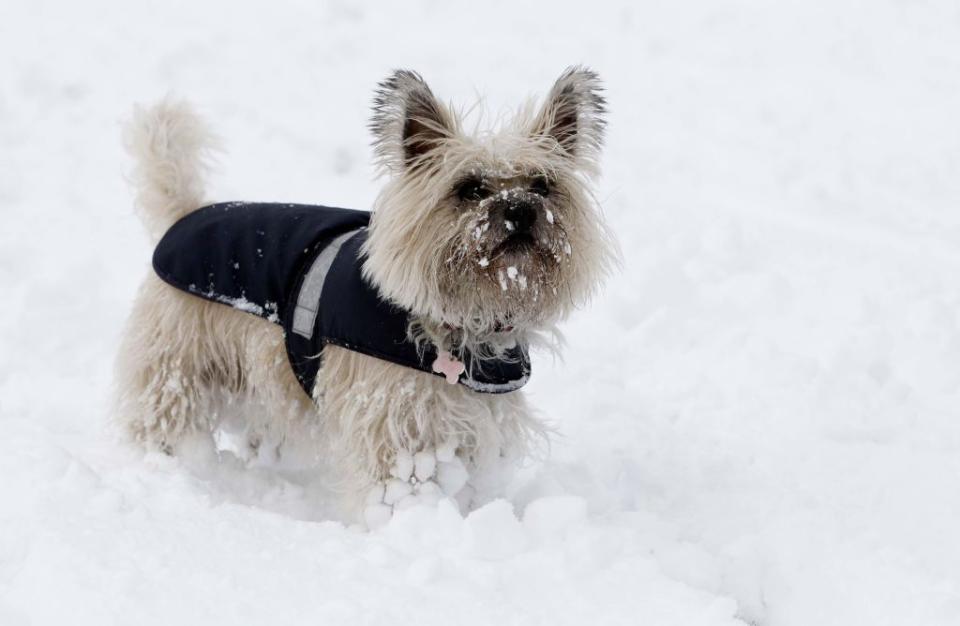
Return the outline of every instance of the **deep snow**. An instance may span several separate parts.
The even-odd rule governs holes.
[[[0,436],[0,624],[644,624],[801,626],[960,623],[960,11],[956,2],[607,2],[546,4],[406,2],[389,6],[336,3],[53,2],[5,0],[0,13]],[[119,330],[149,259],[149,245],[131,211],[118,127],[135,101],[151,101],[171,89],[199,104],[226,142],[214,197],[368,207],[375,193],[365,124],[373,87],[392,67],[418,68],[441,96],[468,104],[482,93],[493,115],[532,93],[544,93],[566,64],[595,66],[608,85],[611,124],[599,195],[625,251],[624,267],[595,304],[566,325],[566,361],[537,358],[530,395],[559,431],[550,458],[524,469],[507,497],[463,518],[448,504],[404,512],[373,533],[341,523],[317,477],[278,469],[140,455],[122,444],[107,420],[111,364]]]

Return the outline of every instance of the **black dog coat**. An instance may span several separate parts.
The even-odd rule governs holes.
[[[420,353],[408,337],[409,313],[387,301],[361,275],[361,247],[367,236],[369,212],[309,205],[232,202],[211,205],[192,212],[174,224],[159,242],[153,256],[153,268],[163,281],[188,293],[262,317],[283,327],[288,359],[303,389],[311,395],[324,345],[331,344],[439,376],[432,368],[438,355],[434,347],[425,344]],[[529,378],[530,364],[527,349],[517,346],[498,359],[473,359],[469,353],[458,356],[466,368],[456,381],[475,391],[491,393],[510,392],[523,386]]]

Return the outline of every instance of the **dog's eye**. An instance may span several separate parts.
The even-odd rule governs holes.
[[[482,182],[478,179],[471,178],[462,182],[457,186],[456,191],[457,195],[460,200],[479,201],[489,196],[490,192],[484,187]]]
[[[548,179],[542,176],[538,176],[531,182],[530,191],[535,194],[545,197],[549,195],[550,191],[550,184]]]

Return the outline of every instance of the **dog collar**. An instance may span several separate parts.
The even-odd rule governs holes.
[[[170,285],[191,294],[250,313],[283,326],[289,363],[304,390],[311,396],[325,346],[330,344],[438,376],[481,393],[506,393],[520,388],[528,381],[531,369],[527,347],[518,345],[496,358],[478,358],[467,350],[453,355],[426,344],[419,347],[409,338],[410,313],[385,299],[362,275],[363,248],[370,216],[368,212],[311,205],[231,202],[207,206],[190,213],[173,225],[160,241],[153,255],[153,267],[158,276]]]

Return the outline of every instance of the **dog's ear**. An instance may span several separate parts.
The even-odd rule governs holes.
[[[602,145],[605,125],[605,100],[601,94],[603,90],[599,77],[594,71],[576,65],[565,70],[555,83],[534,120],[531,132],[535,137],[548,137],[554,139],[559,147],[569,156],[589,160],[596,158]]]
[[[398,70],[379,84],[375,97],[370,127],[374,135],[374,146],[380,163],[395,173],[418,167],[426,163],[441,144],[455,134],[455,125],[453,117],[444,105],[437,100],[428,86],[416,71]]]

